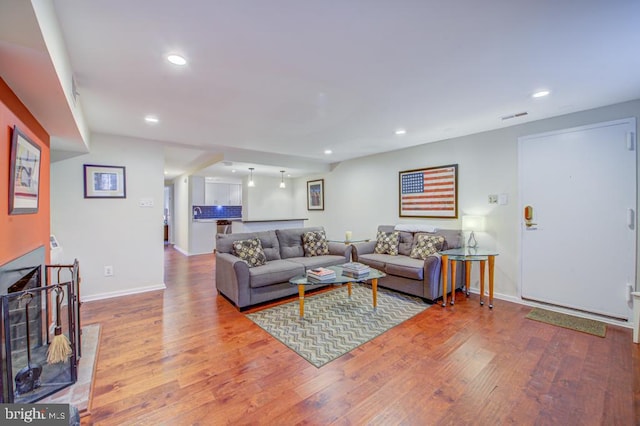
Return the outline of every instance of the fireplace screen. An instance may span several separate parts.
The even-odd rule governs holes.
[[[77,326],[79,322],[77,315],[77,262],[73,265],[66,266],[50,265],[45,266],[47,272],[52,268],[61,268],[68,268],[72,280],[65,282],[60,282],[45,276],[44,282],[56,282],[43,287],[41,266],[21,268],[20,278],[12,282],[0,296],[2,351],[2,403],[29,403],[37,401],[76,382],[77,376],[78,343]]]

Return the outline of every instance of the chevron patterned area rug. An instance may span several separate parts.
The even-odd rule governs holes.
[[[320,367],[350,351],[432,306],[418,298],[378,288],[378,308],[374,311],[372,307],[372,291],[370,285],[354,284],[351,298],[345,285],[340,288],[314,295],[305,298],[305,318],[299,319],[299,304],[298,300],[246,315],[251,320],[316,367]]]

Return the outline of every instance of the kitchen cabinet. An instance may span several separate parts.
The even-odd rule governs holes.
[[[240,184],[230,184],[229,187],[229,205],[235,206],[239,206],[242,205],[242,185]]]
[[[241,205],[241,184],[211,183],[206,183],[205,188],[205,205],[212,205],[235,206]]]

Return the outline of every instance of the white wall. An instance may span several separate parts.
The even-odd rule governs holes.
[[[51,164],[51,228],[63,248],[65,262],[72,262],[75,257],[79,260],[82,281],[81,294],[83,301],[164,288],[163,214],[164,160],[163,151],[155,142],[97,134],[92,134],[92,149],[90,153]],[[126,199],[85,199],[83,188],[83,164],[124,166],[126,170]],[[138,203],[141,198],[153,199],[154,207],[139,207]],[[104,269],[107,265],[113,267],[114,273],[112,277],[104,277]]]
[[[306,214],[299,216],[294,215],[296,203],[293,194],[293,180],[287,179],[286,183],[286,188],[278,188],[282,178],[272,178],[254,175],[255,187],[247,187],[247,179],[243,179],[242,196],[242,216],[243,220],[269,220],[301,218],[307,218]]]
[[[495,291],[501,297],[508,299],[519,299],[520,213],[518,195],[517,140],[521,136],[629,117],[640,118],[640,100],[472,135],[348,161],[339,164],[328,174],[311,176],[295,181],[295,215],[304,215],[310,219],[305,226],[324,226],[330,239],[342,239],[346,230],[353,231],[353,239],[374,238],[377,225],[410,222],[426,223],[442,228],[461,228],[460,219],[422,219],[400,218],[398,214],[398,173],[405,170],[451,164],[459,164],[458,188],[459,218],[466,213],[487,215],[486,232],[479,236],[480,245],[490,245],[501,253],[496,261]],[[325,211],[306,211],[306,180],[325,178]],[[509,203],[503,206],[488,203],[488,194],[508,193]]]

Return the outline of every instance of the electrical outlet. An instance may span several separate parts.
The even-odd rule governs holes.
[[[488,200],[489,204],[497,204],[498,202],[498,195],[496,194],[491,194],[488,196]]]
[[[109,277],[114,275],[113,268],[113,266],[104,266],[104,275],[105,277]]]

